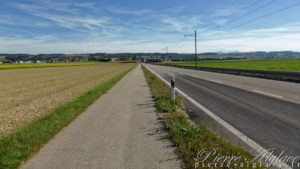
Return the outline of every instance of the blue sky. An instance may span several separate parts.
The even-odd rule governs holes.
[[[169,52],[192,53],[194,50],[193,37],[184,38],[184,34],[192,34],[196,29],[198,33],[198,52],[263,51],[274,51],[287,50],[300,51],[300,0],[171,0],[96,0],[92,1],[84,0],[0,0],[0,53],[82,53],[105,52],[113,53],[122,52],[162,52],[163,48],[168,47]],[[299,5],[266,17],[262,17],[280,9],[299,3]]]

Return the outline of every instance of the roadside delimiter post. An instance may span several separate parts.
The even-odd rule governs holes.
[[[175,77],[173,74],[171,77],[171,99],[174,100],[175,100]]]

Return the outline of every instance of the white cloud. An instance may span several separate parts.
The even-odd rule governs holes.
[[[184,11],[187,7],[186,5],[182,5],[180,6],[176,6],[172,8],[166,9],[165,8],[163,12],[170,13],[168,14],[173,14],[177,15]]]
[[[180,31],[190,31],[196,29],[198,25],[202,24],[201,20],[201,16],[197,16],[187,17],[183,16],[181,17],[163,17],[162,22],[171,25],[173,28],[173,30]]]
[[[123,9],[114,7],[109,7],[106,9],[113,13],[123,14],[134,15],[141,15],[150,14],[154,12],[151,10],[146,9],[138,10],[130,9],[132,10],[127,9]]]
[[[291,35],[283,35],[275,37],[259,38],[260,37],[248,38],[242,38],[228,39],[216,40],[201,42],[199,42],[199,46],[201,46],[200,51],[228,51],[237,51],[235,50],[242,51],[281,51],[285,50],[300,51],[298,45],[300,42],[299,37],[300,39],[300,32],[299,34]]]
[[[18,37],[10,38],[0,37],[0,51],[12,53],[81,53],[104,52],[161,52],[162,47],[169,46],[169,52],[190,53],[194,53],[194,44],[193,39],[186,38],[183,42],[177,43],[180,38],[181,34],[176,35],[172,34],[167,35],[161,34],[143,35],[136,37],[119,38],[119,35],[103,38],[102,35],[96,32],[90,32],[80,40],[76,41],[63,40],[58,37],[49,35],[45,36],[38,36],[31,38]],[[232,32],[225,32],[216,38],[212,39],[203,39],[199,38],[198,45],[198,52],[211,52],[222,51],[226,52],[231,51],[271,51],[288,50],[299,51],[300,37],[300,29],[300,24],[290,24],[268,29],[255,29],[246,31]]]
[[[205,32],[208,34],[213,35],[217,33],[221,33],[216,36],[205,38],[198,37],[198,48],[199,52],[213,52],[222,51],[226,52],[233,51],[278,51],[285,50],[300,51],[299,45],[300,43],[300,24],[289,24],[278,27],[266,29],[256,29],[245,31],[240,31],[218,32],[217,31]],[[192,53],[194,50],[194,46],[193,39],[186,39],[178,45],[172,47],[178,52],[185,52]]]
[[[106,41],[102,39],[97,40],[85,39],[82,41],[61,41],[56,37],[50,36],[40,36],[42,37],[28,38],[0,38],[0,51],[3,51],[11,53],[79,53],[106,52],[112,52],[110,53],[119,52],[161,52],[162,46],[169,46],[169,52],[190,53],[194,53],[194,46],[193,39],[187,39],[179,44],[177,45],[175,41],[167,43],[163,41],[154,41],[155,38],[150,41],[144,40],[115,40],[110,39]],[[285,35],[284,34],[276,36],[264,37],[243,37],[209,40],[204,41],[198,40],[198,52],[211,52],[222,51],[226,52],[231,51],[273,51],[288,50],[299,51],[300,37],[300,33],[295,34]],[[166,37],[162,38],[166,40]]]
[[[211,13],[210,17],[224,18],[234,15],[238,15],[246,11],[244,10],[246,9],[244,5],[237,5],[232,4],[230,5],[226,5],[218,6],[211,11]]]
[[[73,6],[86,8],[90,8],[90,9],[94,8],[94,5],[89,3],[75,3],[77,4],[69,3],[59,3],[55,2],[51,3],[47,0],[43,2],[47,5],[39,4],[18,4],[16,5],[18,8],[28,12],[32,15],[41,18],[54,22],[58,26],[79,31],[93,30],[97,28],[103,28],[108,27],[108,23],[110,22],[108,17],[100,16],[93,16],[87,14],[83,15],[79,12],[77,8],[73,8]],[[41,26],[45,27],[50,25],[52,23],[39,22],[34,25]]]
[[[229,19],[219,19],[221,20],[216,20],[215,22],[216,24],[221,26],[226,24],[228,20]]]
[[[0,15],[0,23],[2,24],[13,25],[18,24],[14,21],[16,20],[16,16],[10,15]]]
[[[35,15],[42,18],[50,20],[54,22],[58,25],[65,28],[76,29],[83,27],[90,29],[90,30],[94,28],[95,27],[103,27],[107,24],[109,19],[105,17],[87,17],[69,16],[65,16],[49,14],[38,14],[36,13]]]
[[[31,1],[34,3],[29,4],[19,3],[14,5],[18,8],[22,10],[31,12],[42,11],[46,12],[53,11],[59,11],[64,13],[73,14],[78,14],[76,13],[80,12],[80,8],[89,9],[96,9],[94,4],[92,3],[73,3],[57,2],[48,0],[45,0],[41,1]]]
[[[34,25],[41,27],[49,27],[51,25],[49,23],[43,22],[38,22]]]
[[[48,37],[37,37],[29,39],[25,38],[0,38],[0,51],[4,51],[10,53],[30,53],[34,54],[43,53],[82,53],[105,52],[112,52],[110,53],[119,52],[151,52],[155,51],[160,52],[163,42],[159,43],[144,43],[144,41],[136,40],[125,40],[103,41],[99,41],[69,42],[57,41],[53,42],[49,41]],[[54,36],[49,38],[55,38]]]
[[[214,16],[219,16],[223,17],[230,16],[234,14],[239,13],[240,11],[238,8],[234,7],[223,7],[221,8],[220,8],[216,10],[215,11]]]
[[[207,28],[201,28],[204,26],[203,22],[209,20],[219,25],[224,25],[228,21],[222,16],[228,16],[240,11],[226,7],[219,8],[214,14],[207,19],[199,15],[195,15],[189,16],[180,14],[185,7],[170,8],[163,11],[154,11],[146,9],[136,10],[129,10],[129,8],[100,7],[96,6],[92,3],[79,3],[51,2],[48,0],[34,1],[31,5],[27,4],[21,4],[15,5],[20,9],[35,17],[17,22],[21,18],[15,18],[14,15],[10,16],[6,16],[0,15],[0,23],[11,24],[26,26],[27,22],[35,26],[43,27],[56,26],[74,30],[62,35],[58,32],[51,33],[43,35],[33,32],[28,33],[28,35],[19,34],[19,36],[9,35],[12,37],[0,37],[0,51],[14,53],[80,53],[103,52],[161,52],[162,47],[169,46],[169,51],[182,53],[185,52],[192,53],[194,50],[193,38],[187,38],[182,42],[177,42],[186,33],[191,33],[196,29],[200,35],[198,44],[200,52],[217,51],[228,51],[287,50],[298,50],[300,35],[300,23],[291,24],[265,29],[218,31]],[[107,17],[107,11],[118,14],[131,15],[129,19],[125,21],[121,18],[116,17],[115,15]],[[9,32],[9,26],[3,28],[2,24],[0,28],[4,33]],[[105,13],[98,12],[98,10],[107,8]]]

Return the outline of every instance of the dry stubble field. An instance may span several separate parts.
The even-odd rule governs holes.
[[[0,70],[0,138],[6,135],[27,123],[37,118],[50,112],[59,106],[72,100],[91,89],[99,85],[103,82],[119,74],[133,66],[135,64],[104,64],[85,66],[66,67],[48,68],[21,69],[5,70]]]

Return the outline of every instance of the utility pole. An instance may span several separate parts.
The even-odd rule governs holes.
[[[165,60],[168,54],[168,47],[165,48],[163,48],[162,51],[166,51],[166,55]]]
[[[197,54],[197,33],[195,29],[195,66],[197,66],[198,59]]]
[[[186,36],[190,36],[195,38],[195,55],[194,59],[195,63],[195,66],[197,66],[198,59],[197,54],[197,33],[195,29],[195,34],[193,35],[184,35],[186,38]]]

